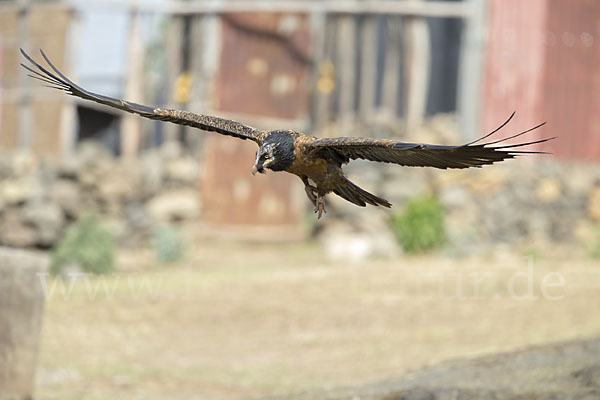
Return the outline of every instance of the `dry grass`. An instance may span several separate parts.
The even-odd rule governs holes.
[[[117,289],[110,300],[101,289],[93,301],[87,293],[101,280],[75,281],[71,297],[65,301],[58,291],[47,302],[36,397],[40,399],[234,399],[299,391],[306,389],[376,381],[449,358],[471,356],[556,341],[600,335],[600,266],[584,260],[568,261],[541,259],[532,264],[534,300],[510,298],[507,286],[516,272],[528,273],[528,262],[517,257],[464,260],[452,260],[429,257],[367,262],[351,265],[325,261],[318,249],[302,246],[254,247],[249,245],[217,243],[195,249],[195,254],[184,263],[159,269],[138,256],[120,262],[132,274],[107,278],[106,284]],[[548,288],[549,295],[565,295],[562,300],[547,300],[539,288],[544,275],[555,271],[565,277],[565,286]],[[516,279],[515,295],[522,295],[529,289],[524,275]],[[156,297],[145,287],[136,298],[135,291],[144,280],[156,289]],[[461,298],[455,297],[457,277],[462,278]],[[478,293],[472,280],[483,279]]]

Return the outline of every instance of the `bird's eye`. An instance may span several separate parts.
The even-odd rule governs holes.
[[[263,155],[264,159],[269,159],[269,154],[266,153]]]

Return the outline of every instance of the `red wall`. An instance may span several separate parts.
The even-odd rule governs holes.
[[[306,115],[308,106],[307,80],[310,72],[309,65],[302,61],[302,55],[309,54],[309,39],[308,20],[305,15],[285,16],[273,13],[228,14],[222,24],[222,42],[219,69],[214,95],[218,110],[226,111],[233,114],[264,116],[286,120],[293,120]],[[292,230],[300,224],[300,205],[309,203],[303,193],[299,199],[302,203],[294,200],[303,187],[299,179],[287,174],[269,172],[252,177],[250,171],[254,162],[257,146],[254,142],[213,135],[206,143],[206,152],[203,199],[205,220],[215,225],[234,226],[288,227]],[[287,129],[284,121],[281,126],[272,126],[268,129]]]
[[[530,137],[560,136],[554,142],[539,147],[553,152],[557,158],[600,161],[600,77],[600,0],[491,0],[489,12],[489,31],[483,90],[482,126],[486,132],[499,125],[512,111],[518,111],[515,120],[504,132],[505,136],[544,121],[548,121],[548,125]]]

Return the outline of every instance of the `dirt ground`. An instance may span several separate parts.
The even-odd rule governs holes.
[[[454,259],[441,256],[413,257],[352,263],[329,261],[316,245],[260,245],[220,242],[197,245],[182,263],[157,267],[150,254],[123,254],[119,261],[121,273],[101,278],[78,276],[62,281],[41,279],[48,292],[35,394],[37,399],[236,399],[255,398],[377,382],[453,358],[466,358],[567,340],[600,337],[600,265],[585,258],[539,256],[533,259],[499,252],[472,259]]]

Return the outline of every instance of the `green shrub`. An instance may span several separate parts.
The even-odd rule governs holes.
[[[82,218],[71,225],[67,230],[64,236],[57,244],[52,251],[51,266],[51,273],[55,275],[59,274],[65,266],[74,265],[79,267],[82,271],[97,274],[103,274],[108,273],[114,270],[115,250],[115,239],[112,233],[103,226],[100,220],[97,216],[90,215]]]
[[[401,213],[397,214],[392,217],[392,228],[398,240],[406,253],[419,253],[434,249],[444,244],[446,240],[446,236],[444,218],[444,210],[439,202],[435,197],[429,196],[419,196],[410,200]]]
[[[157,262],[166,263],[178,261],[183,258],[185,251],[185,242],[180,232],[172,227],[162,226],[154,229],[152,239],[152,244]]]

